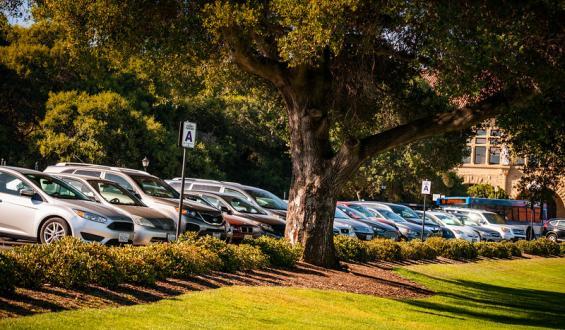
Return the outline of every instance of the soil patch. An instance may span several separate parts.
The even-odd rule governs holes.
[[[392,272],[394,265],[378,264],[346,264],[347,270],[330,270],[300,263],[293,269],[266,269],[232,274],[217,272],[184,280],[172,279],[157,282],[155,286],[147,287],[125,284],[113,289],[94,286],[79,290],[70,290],[49,286],[45,286],[38,290],[18,289],[10,295],[0,295],[0,318],[24,316],[39,313],[86,308],[101,308],[148,303],[176,296],[184,293],[237,285],[242,286],[281,286],[335,290],[398,299],[425,297],[434,294],[420,285],[405,279]]]

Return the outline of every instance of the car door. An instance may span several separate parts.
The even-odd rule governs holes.
[[[4,172],[0,172],[0,232],[10,235],[22,236],[32,238],[36,236],[35,219],[38,209],[44,202],[39,195],[32,197],[19,195],[23,189],[33,189],[32,186],[25,182],[20,178],[14,175]]]
[[[565,220],[559,220],[556,225],[556,231],[559,239],[561,240],[565,240]]]

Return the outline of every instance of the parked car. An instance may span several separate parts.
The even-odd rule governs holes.
[[[116,183],[103,179],[74,175],[60,174],[56,176],[74,187],[92,200],[105,206],[111,208],[121,211],[133,219],[134,225],[134,232],[133,245],[146,245],[150,243],[172,241],[176,239],[176,233],[177,229],[174,221],[170,218],[156,210],[151,209],[141,202],[138,198]]]
[[[545,222],[543,231],[543,235],[550,240],[554,242],[561,242],[565,241],[565,219],[559,218],[555,218],[549,220]]]
[[[387,238],[395,240],[399,239],[401,234],[396,226],[385,224],[367,216],[360,212],[341,204],[339,204],[336,206],[348,216],[353,219],[364,223],[372,228],[376,237]]]
[[[44,172],[54,174],[74,174],[101,178],[115,182],[132,193],[148,206],[161,212],[178,223],[180,194],[161,179],[146,172],[132,169],[80,163],[60,163],[47,167]],[[221,212],[214,208],[184,200],[183,205],[181,223],[181,232],[190,231],[203,235],[210,235],[224,240],[228,239],[229,226],[223,219]]]
[[[57,241],[66,236],[73,236],[83,240],[97,242],[108,245],[116,245],[133,242],[133,236],[134,224],[131,218],[119,211],[93,202],[86,196],[67,183],[61,180],[41,172],[15,167],[0,167],[0,236],[6,236],[18,239],[37,241],[41,243],[51,243]]]
[[[362,240],[371,240],[376,236],[372,228],[364,223],[353,219],[349,217],[342,211],[337,207],[335,208],[334,223],[336,220],[340,222],[346,223],[352,226],[356,236]]]
[[[280,238],[285,236],[285,221],[273,216],[262,209],[235,195],[219,193],[192,191],[185,193],[189,196],[196,196],[201,198],[224,213],[224,217],[234,219],[234,217],[241,222],[247,219],[247,223],[255,225],[259,227],[261,231],[255,233],[259,236],[263,234]],[[236,234],[234,229],[234,235]]]
[[[493,242],[501,241],[502,237],[498,231],[485,227],[481,226],[478,221],[474,221],[466,215],[461,214],[457,213],[447,213],[455,216],[459,220],[465,225],[470,227],[478,233],[482,241],[488,241]]]
[[[509,225],[504,218],[496,213],[478,209],[474,209],[450,207],[445,207],[443,210],[450,213],[461,214],[468,216],[470,220],[481,226],[498,231],[503,240],[511,240],[513,241],[521,239],[526,239],[526,231],[519,226]]]
[[[350,224],[343,222],[336,218],[334,218],[333,227],[333,231],[334,235],[342,235],[352,237],[357,237],[353,228]]]
[[[399,216],[412,223],[421,226],[423,221],[417,213],[409,207],[403,205],[390,203],[380,202],[358,202],[362,205],[371,205],[379,207],[381,209],[386,209],[393,212]],[[440,226],[436,223],[432,221],[425,221],[424,226],[425,230],[430,231],[430,236],[434,236],[438,237],[442,236],[442,231]]]
[[[407,221],[403,218],[395,213],[387,209],[382,208],[378,208],[378,205],[373,206],[367,205],[368,209],[373,212],[376,217],[383,218],[394,223],[398,228],[402,236],[401,237],[402,240],[408,240],[417,239],[421,238],[422,231],[422,227]],[[431,233],[428,229],[424,229],[424,239],[428,238]]]
[[[434,211],[426,211],[426,218],[429,218],[440,224],[442,226],[450,230],[454,234],[456,239],[462,239],[471,242],[479,242],[480,238],[479,234],[470,227],[465,225],[461,222],[454,216],[447,213],[440,212]],[[423,211],[416,211],[419,215],[423,216]]]
[[[189,191],[191,190],[224,193],[235,195],[252,202],[272,213],[279,216],[284,219],[286,216],[288,204],[274,194],[266,190],[233,182],[227,182],[212,180],[189,178],[185,179],[185,191]],[[167,181],[178,191],[180,191],[182,182],[180,178],[176,178]]]

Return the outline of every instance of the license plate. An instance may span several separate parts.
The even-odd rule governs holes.
[[[246,234],[248,235],[244,235],[244,239],[251,239],[254,237],[251,235]]]
[[[167,241],[171,242],[176,240],[176,235],[174,234],[167,234]]]
[[[127,243],[129,241],[130,235],[129,233],[119,233],[118,240],[121,243]]]
[[[370,240],[374,237],[371,235],[367,235],[366,238],[368,240]]]
[[[215,232],[211,235],[213,235],[213,237],[217,238],[221,238],[221,233],[217,233]]]

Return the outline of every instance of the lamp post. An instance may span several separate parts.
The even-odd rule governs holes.
[[[531,217],[531,219],[530,226],[531,230],[529,239],[535,239],[534,224],[535,210],[535,206],[536,200],[540,200],[540,213],[541,211],[541,196],[539,196],[541,185],[538,183],[534,181],[534,182],[529,183],[526,188],[528,189],[530,197]]]
[[[147,172],[147,167],[149,166],[149,162],[150,162],[148,158],[146,157],[144,157],[142,161],[142,164],[145,172]]]

